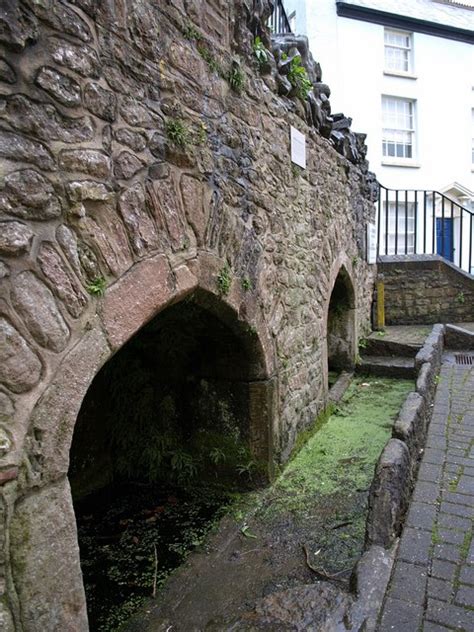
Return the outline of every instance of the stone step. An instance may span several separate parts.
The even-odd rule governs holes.
[[[394,377],[410,379],[414,379],[415,375],[414,358],[403,356],[392,356],[366,355],[360,357],[360,361],[356,367],[356,372],[359,373],[387,377]]]
[[[376,337],[373,334],[365,340],[364,355],[377,356],[383,356],[406,357],[414,358],[422,346],[422,344],[408,343]]]
[[[337,403],[341,399],[348,387],[353,377],[353,372],[342,371],[334,384],[329,391],[328,398],[330,403]]]
[[[462,325],[455,325],[447,324],[445,330],[445,344],[446,348],[455,350],[470,351],[474,350],[474,328],[472,328],[472,323],[466,323],[466,328]]]

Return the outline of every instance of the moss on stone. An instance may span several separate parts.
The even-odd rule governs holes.
[[[412,381],[376,378],[358,378],[353,381],[339,405],[329,417],[319,416],[313,431],[304,435],[312,434],[304,446],[289,464],[276,484],[276,488],[285,493],[285,501],[291,506],[296,507],[307,499],[308,495],[325,495],[340,492],[349,486],[355,489],[366,489],[372,480],[374,466],[384,445],[391,434],[392,425],[405,398],[413,387]]]
[[[11,559],[13,575],[16,576],[23,576],[26,569],[26,553],[29,549],[30,541],[30,522],[28,517],[29,516],[22,512],[20,508],[15,514],[10,526],[10,541],[13,554],[12,553]]]

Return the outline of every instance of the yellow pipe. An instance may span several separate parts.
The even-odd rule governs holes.
[[[385,326],[385,308],[384,281],[378,281],[377,284],[377,330],[383,330]]]

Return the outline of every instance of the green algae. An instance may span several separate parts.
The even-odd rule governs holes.
[[[375,464],[386,442],[391,434],[392,425],[406,396],[413,388],[413,381],[381,378],[364,378],[356,378],[349,387],[340,403],[324,424],[318,423],[319,427],[289,464],[275,485],[275,490],[283,492],[288,508],[297,508],[300,503],[306,503],[309,496],[334,494],[346,490],[363,490],[369,487],[372,479]]]
[[[272,530],[278,532],[279,526],[290,520],[294,530],[293,537],[306,544],[316,557],[316,565],[327,572],[336,573],[339,579],[347,581],[363,550],[367,509],[368,492],[373,478],[375,465],[385,444],[391,435],[393,423],[404,401],[414,385],[412,381],[384,378],[365,377],[354,379],[337,407],[332,406],[319,415],[312,427],[302,433],[305,443],[298,441],[294,454],[281,475],[267,492],[267,497],[257,512],[257,521],[271,526]]]
[[[207,554],[193,558],[187,569],[182,569],[179,582],[158,588],[166,609],[170,604],[181,624],[180,629],[190,629],[188,614],[196,612],[197,597],[207,604],[211,601],[213,621],[218,621],[216,629],[229,629],[220,621],[242,612],[242,603],[246,607],[255,594],[309,583],[315,579],[308,567],[307,560],[320,571],[334,576],[348,587],[353,568],[364,550],[368,490],[373,477],[375,463],[391,433],[392,425],[407,395],[413,388],[413,382],[369,377],[354,379],[336,409],[332,406],[318,416],[312,427],[300,434],[291,459],[275,482],[265,489],[230,494],[224,522],[210,527],[214,534],[200,549]],[[142,614],[135,618],[130,630],[145,629],[140,624]],[[152,614],[154,630],[161,622],[167,628],[169,619],[155,619]],[[182,593],[190,588],[192,596],[183,600]],[[179,612],[173,609],[178,598],[180,605]],[[196,576],[201,578],[196,593]],[[234,578],[229,589],[229,574]],[[229,534],[233,529],[236,533],[231,539]]]

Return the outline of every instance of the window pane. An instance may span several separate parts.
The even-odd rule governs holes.
[[[389,202],[388,209],[387,235],[388,249],[387,254],[403,253],[407,252],[407,254],[414,253],[415,241],[414,227],[415,213],[415,207],[413,202],[408,202],[407,206],[402,198],[398,200],[398,205],[394,202]],[[383,217],[386,217],[385,213],[386,205],[383,201]]]
[[[385,55],[385,67],[387,70],[399,72],[407,72],[411,71],[411,34],[397,31],[393,31],[389,29],[385,29],[384,33]]]
[[[413,102],[409,100],[396,97],[383,97],[382,98],[383,131],[382,132],[383,156],[402,158],[413,158],[414,114],[414,109]]]

